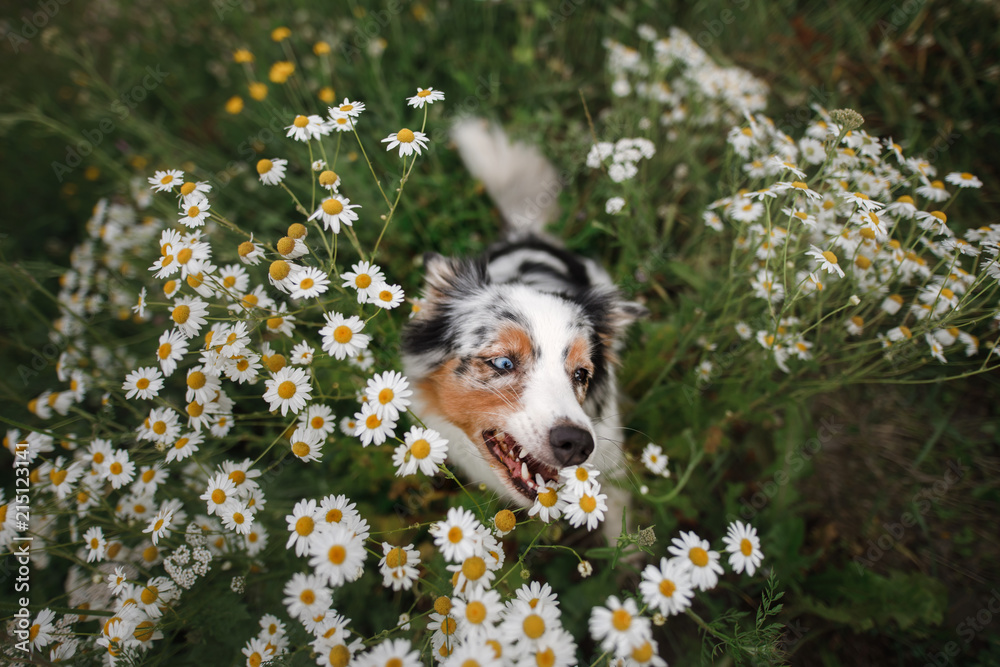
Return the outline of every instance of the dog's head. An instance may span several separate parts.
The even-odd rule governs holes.
[[[613,287],[593,287],[574,293],[553,294],[518,282],[492,284],[484,262],[461,261],[430,254],[426,259],[425,301],[403,335],[403,350],[408,373],[417,390],[422,419],[443,420],[461,431],[469,442],[453,443],[451,455],[462,468],[473,468],[482,477],[492,473],[491,486],[503,490],[523,504],[530,504],[537,494],[537,475],[546,480],[556,479],[559,469],[599,458],[602,446],[618,446],[598,439],[594,425],[616,408],[613,367],[617,346],[625,327],[645,311],[641,306],[622,300]]]

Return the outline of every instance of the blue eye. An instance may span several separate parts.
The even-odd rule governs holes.
[[[497,370],[503,372],[509,372],[514,370],[514,363],[509,357],[498,357],[488,360],[488,363],[493,366]]]

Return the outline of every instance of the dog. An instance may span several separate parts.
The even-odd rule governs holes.
[[[558,216],[558,195],[563,185],[555,168],[535,147],[511,142],[500,128],[472,118],[455,124],[451,136],[471,175],[482,182],[504,219],[503,239],[478,257],[462,259],[428,253],[424,259],[425,279],[421,306],[402,333],[403,368],[414,389],[414,413],[449,441],[449,457],[470,482],[484,484],[520,506],[530,507],[537,496],[538,480],[557,480],[561,468],[590,463],[604,473],[602,491],[609,494],[604,533],[617,538],[627,494],[608,481],[623,475],[622,431],[617,408],[616,364],[625,331],[630,324],[647,313],[642,305],[624,299],[606,272],[596,262],[573,253],[545,234],[544,227]]]

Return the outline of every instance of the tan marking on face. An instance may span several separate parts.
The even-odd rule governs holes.
[[[574,375],[578,369],[584,369],[588,372],[588,377],[592,377],[594,370],[594,366],[591,360],[590,344],[585,337],[577,337],[570,345],[566,356],[565,365],[566,372],[574,386],[578,401],[582,403],[586,394],[586,384],[582,385],[575,384]]]

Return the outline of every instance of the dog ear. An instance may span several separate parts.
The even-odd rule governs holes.
[[[480,261],[451,258],[433,252],[429,252],[424,255],[425,280],[424,287],[424,297],[429,308],[447,301],[455,295],[475,289],[489,282],[484,263]]]
[[[650,313],[648,309],[640,303],[633,301],[627,301],[623,300],[619,297],[613,302],[609,316],[609,320],[612,326],[615,330],[618,336],[622,335],[631,324],[641,319],[648,317]]]

